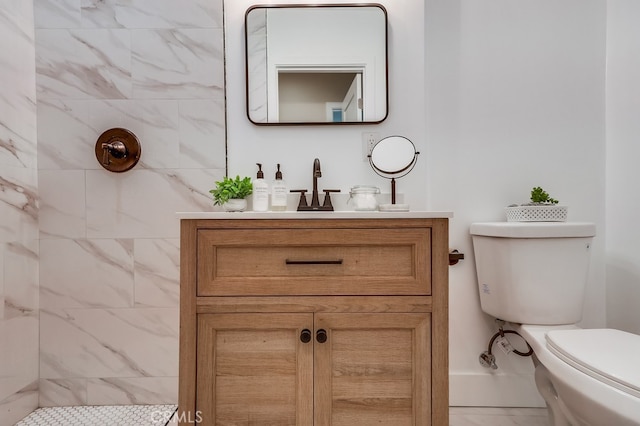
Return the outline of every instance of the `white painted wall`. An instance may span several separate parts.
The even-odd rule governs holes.
[[[466,253],[466,260],[450,270],[450,362],[452,405],[485,405],[522,406],[542,404],[533,384],[531,360],[498,355],[499,370],[491,373],[479,365],[478,358],[496,329],[491,319],[480,312],[469,226],[474,221],[504,220],[502,206],[527,200],[531,187],[541,185],[570,207],[569,220],[595,221],[599,230],[595,242],[583,326],[604,326],[604,285],[605,105],[605,39],[606,3],[601,0],[492,0],[407,0],[382,2],[389,12],[390,117],[380,125],[327,127],[255,127],[246,118],[245,109],[242,19],[250,0],[225,3],[229,174],[254,174],[255,162],[263,162],[270,179],[279,161],[290,185],[310,188],[312,159],[321,158],[323,173],[319,187],[348,189],[355,184],[377,184],[388,192],[388,182],[377,178],[361,158],[361,132],[374,131],[383,136],[398,134],[411,138],[422,152],[416,170],[398,182],[399,191],[404,192],[413,209],[452,210],[455,216],[451,223],[450,246]]]
[[[634,0],[609,0],[607,14],[607,146],[606,156],[607,172],[606,176],[607,210],[606,268],[607,280],[607,321],[609,326],[640,334],[640,226],[636,212],[640,206],[640,198],[637,194],[640,172],[637,164],[640,157],[640,82],[638,78],[640,70],[640,3]]]
[[[362,132],[375,131],[382,137],[399,134],[410,138],[422,153],[418,164],[412,173],[398,181],[398,191],[407,193],[407,201],[416,209],[426,209],[426,193],[423,189],[427,178],[426,160],[428,156],[426,144],[424,116],[424,21],[424,2],[413,0],[397,0],[383,3],[389,15],[389,72],[394,76],[390,83],[389,118],[379,125],[278,127],[263,127],[252,125],[246,117],[245,92],[244,36],[243,23],[245,10],[255,2],[249,0],[235,0],[225,2],[225,9],[228,157],[230,175],[242,174],[255,176],[256,162],[263,163],[266,179],[273,180],[277,163],[281,163],[284,177],[288,184],[297,188],[311,188],[313,159],[320,158],[323,176],[319,182],[319,188],[338,188],[347,194],[350,187],[359,184],[374,184],[389,193],[390,183],[374,173],[362,155]],[[298,1],[278,1],[269,3],[301,3]],[[350,3],[350,1],[335,1],[334,3]]]
[[[451,404],[456,405],[521,405],[540,403],[531,376],[531,360],[497,354],[499,370],[491,373],[479,366],[477,358],[496,329],[493,319],[480,312],[471,241],[468,235],[469,224],[478,221],[505,220],[501,207],[511,203],[526,201],[533,186],[543,186],[569,207],[569,220],[595,221],[599,230],[595,242],[583,326],[604,326],[603,254],[604,250],[604,166],[605,134],[604,109],[605,37],[605,3],[597,0],[527,1],[514,2],[505,0],[487,2],[442,0],[428,2],[426,13],[427,101],[427,136],[430,152],[428,205],[430,209],[451,209],[456,213],[451,228],[451,245],[467,254],[464,264],[450,269],[450,328]]]

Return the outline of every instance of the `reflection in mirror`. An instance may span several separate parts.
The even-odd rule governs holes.
[[[357,89],[361,87],[362,73],[344,72],[345,73],[331,72],[320,73],[316,72],[283,72],[278,75],[278,87],[279,121],[286,122],[324,121],[330,122],[363,121],[362,108],[358,108],[358,98],[362,96]],[[309,102],[309,99],[314,99],[318,102]]]
[[[245,17],[247,92],[247,113],[250,121],[259,125],[282,124],[321,124],[376,123],[383,121],[387,115],[387,33],[386,10],[379,4],[337,5],[269,5],[253,6],[247,10]]]
[[[382,139],[375,144],[369,156],[369,161],[371,166],[376,173],[384,178],[391,179],[391,205],[379,205],[380,210],[408,211],[410,207],[406,204],[396,204],[396,184],[395,179],[407,175],[415,166],[419,152],[415,150],[415,145],[407,138],[400,136],[391,136]]]

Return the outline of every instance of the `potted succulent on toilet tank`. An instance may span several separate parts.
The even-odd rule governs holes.
[[[252,194],[253,188],[252,181],[250,177],[241,178],[238,176],[234,179],[225,176],[222,181],[216,181],[216,188],[209,191],[213,196],[215,205],[221,205],[227,211],[244,211],[247,206],[247,202],[246,197]]]
[[[567,217],[567,207],[558,205],[558,200],[553,198],[544,190],[540,187],[534,187],[531,191],[530,198],[530,202],[518,205],[514,204],[505,208],[506,215],[509,222],[540,222],[544,221],[561,222],[566,221]]]

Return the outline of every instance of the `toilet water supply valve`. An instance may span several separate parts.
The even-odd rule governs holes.
[[[493,345],[497,343],[499,348],[506,354],[514,353],[517,355],[525,357],[533,355],[533,350],[526,341],[528,350],[527,352],[522,352],[515,349],[511,344],[505,335],[508,334],[514,334],[523,337],[513,330],[504,330],[505,321],[496,318],[496,323],[498,324],[499,330],[490,340],[488,346],[488,350],[480,354],[479,359],[480,364],[484,367],[490,368],[494,370],[498,368],[495,357],[492,352]]]

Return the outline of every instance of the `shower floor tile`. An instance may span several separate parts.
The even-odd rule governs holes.
[[[176,405],[124,405],[122,406],[86,406],[52,407],[39,408],[14,426],[166,426],[176,409]]]
[[[177,420],[169,421],[176,410],[177,405],[129,405],[125,406],[83,406],[39,408],[14,426],[177,426]],[[481,407],[450,407],[450,426],[549,426],[546,409],[534,408],[503,408]]]

